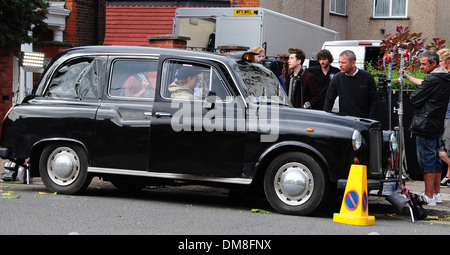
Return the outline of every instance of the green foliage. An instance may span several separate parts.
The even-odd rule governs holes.
[[[409,68],[411,70],[419,68],[419,54],[425,49],[424,44],[422,37],[422,33],[411,33],[408,27],[400,26],[396,28],[396,34],[394,35],[389,34],[384,37],[381,44],[381,53],[386,54],[395,53],[393,60],[393,65],[398,70],[400,62],[400,56],[399,49],[408,50],[410,53],[411,57],[410,61],[405,61],[405,69]]]
[[[394,53],[394,56],[392,60],[393,65],[392,78],[392,86],[394,89],[398,88],[397,78],[399,78],[400,60],[400,50],[409,51],[410,54],[408,58],[405,58],[404,69],[412,76],[423,80],[427,75],[420,70],[420,55],[423,51],[428,50],[438,51],[440,49],[445,48],[445,40],[438,38],[433,38],[429,45],[425,45],[425,41],[422,37],[422,33],[412,33],[407,27],[397,26],[395,35],[387,34],[382,41],[380,54],[382,55]],[[381,59],[375,63],[366,63],[366,70],[370,72],[374,75],[383,75],[387,78],[389,72],[387,63],[383,67],[383,59]],[[405,79],[404,88],[407,90],[416,88],[417,86]]]
[[[20,44],[25,43],[31,43],[35,39],[27,34],[33,29],[36,30],[41,30],[46,29],[47,25],[44,21],[47,17],[48,9],[49,5],[46,0],[0,0],[0,47],[3,46]]]
[[[365,66],[367,71],[371,73],[375,76],[375,80],[378,84],[378,76],[383,76],[387,78],[389,77],[389,72],[388,68],[384,68],[380,69],[379,68],[375,68],[372,62],[366,62]],[[408,74],[412,76],[420,79],[424,79],[428,75],[424,73],[423,73],[420,68],[419,68],[408,71]],[[400,77],[398,69],[394,69],[392,73],[392,88],[397,90],[399,85],[397,81]],[[415,90],[418,86],[405,79],[404,80],[404,84],[403,89],[406,90]]]

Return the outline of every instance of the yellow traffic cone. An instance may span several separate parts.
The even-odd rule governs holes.
[[[340,213],[335,213],[333,219],[334,222],[363,226],[373,225],[375,220],[375,216],[368,216],[368,204],[367,181],[367,172],[365,165],[352,165],[350,170],[342,203]]]

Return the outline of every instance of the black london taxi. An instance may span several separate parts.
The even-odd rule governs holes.
[[[0,157],[19,166],[27,166],[32,176],[40,176],[47,189],[62,194],[74,194],[82,192],[90,183],[92,177],[96,176],[121,188],[143,188],[148,185],[195,184],[226,187],[262,187],[267,200],[280,213],[300,215],[308,215],[325,203],[327,195],[347,178],[351,165],[356,163],[366,165],[370,189],[380,189],[387,172],[384,158],[383,133],[378,121],[313,110],[293,108],[276,76],[264,66],[247,60],[250,53],[239,53],[224,55],[185,50],[128,46],[88,46],[69,49],[55,56],[47,67],[32,94],[10,109],[2,124],[0,143]]]

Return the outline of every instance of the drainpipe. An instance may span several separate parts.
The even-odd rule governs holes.
[[[321,17],[320,26],[324,27],[324,13],[325,9],[324,11],[325,4],[325,0],[322,0],[321,3]]]

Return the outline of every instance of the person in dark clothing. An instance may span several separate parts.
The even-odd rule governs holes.
[[[334,59],[330,51],[325,49],[323,49],[317,53],[316,58],[319,62],[319,65],[313,66],[307,69],[307,70],[315,76],[319,89],[321,95],[320,100],[317,106],[318,109],[323,109],[324,104],[330,81],[334,76],[335,74],[340,72],[340,69],[331,65]]]
[[[286,87],[287,93],[290,97],[292,103],[294,107],[298,108],[313,109],[319,109],[318,105],[320,98],[320,92],[314,75],[307,71],[302,69],[302,65],[305,59],[305,55],[302,50],[298,49],[290,48],[289,51],[289,57],[288,61],[289,69],[289,74],[284,78]],[[289,93],[291,88],[293,93]]]
[[[339,95],[339,113],[364,118],[376,119],[377,105],[377,89],[375,81],[372,75],[368,72],[356,67],[356,56],[353,51],[347,50],[341,53],[339,57],[339,65],[341,72],[335,75],[331,81],[326,96],[323,109],[328,112],[331,112],[335,100]]]
[[[444,127],[444,122],[450,95],[450,75],[444,67],[439,67],[439,57],[435,52],[427,51],[422,56],[420,60],[420,67],[423,72],[430,74],[420,84],[410,97],[410,103],[416,110],[412,118],[411,131],[416,135],[416,148],[419,165],[424,174],[425,190],[425,199],[429,205],[436,205],[436,197],[440,192],[440,180],[442,169],[442,163],[440,157],[439,150],[441,146],[441,138]]]

